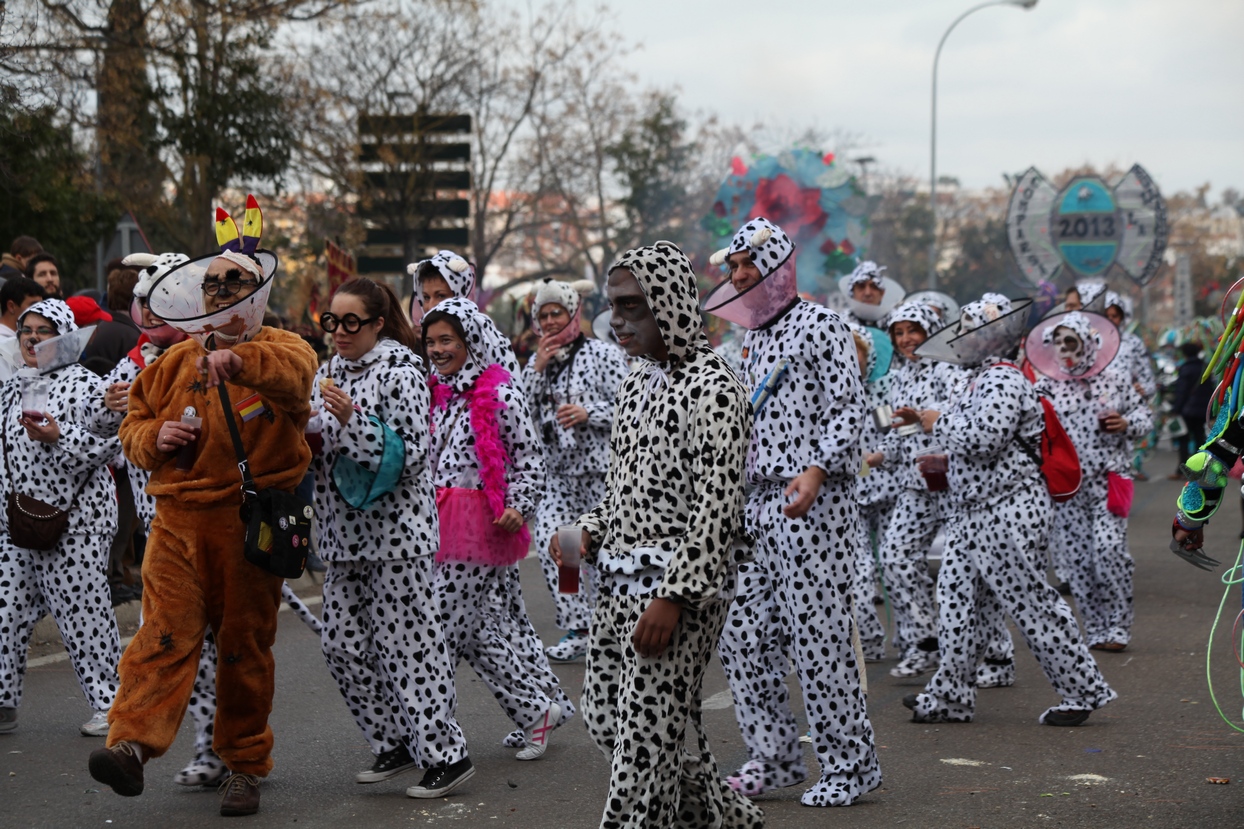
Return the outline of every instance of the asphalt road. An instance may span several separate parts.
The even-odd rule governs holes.
[[[1057,700],[1027,650],[1017,640],[1019,679],[1013,688],[982,691],[975,724],[932,726],[912,724],[899,700],[921,683],[888,677],[892,661],[869,666],[871,711],[886,783],[852,807],[828,813],[799,806],[800,786],[762,798],[770,827],[1244,827],[1244,737],[1219,719],[1206,687],[1206,641],[1223,591],[1219,576],[1200,572],[1166,551],[1175,484],[1164,479],[1138,485],[1130,542],[1137,561],[1134,643],[1123,654],[1098,654],[1097,659],[1121,698],[1076,729],[1039,726],[1037,716]],[[317,640],[292,614],[283,613],[277,648],[277,691],[272,722],[277,735],[276,768],[264,785],[262,810],[246,826],[407,826],[412,825],[592,827],[598,824],[609,768],[576,718],[555,734],[549,752],[539,762],[519,762],[499,742],[511,725],[468,666],[460,668],[459,713],[479,773],[450,798],[418,802],[403,795],[418,773],[367,787],[353,783],[354,772],[369,765],[371,756],[321,661]],[[147,790],[141,798],[123,799],[96,784],[86,772],[86,756],[103,741],[79,736],[76,727],[90,715],[67,661],[31,668],[18,731],[0,738],[0,827],[194,827],[219,825],[215,791],[178,788],[170,778],[190,757],[193,737],[187,723],[169,754],[146,765]],[[706,724],[723,773],[746,760],[721,668],[713,665],[706,686]],[[1242,600],[1233,588],[1218,632],[1213,677],[1223,709],[1241,726],[1241,684],[1231,654],[1231,626]],[[552,607],[533,561],[522,565],[528,603],[541,635],[553,642]],[[1209,532],[1211,552],[1234,561],[1239,518],[1232,503]],[[582,663],[558,667],[566,687],[582,687]],[[1160,455],[1148,465],[1157,478],[1174,465],[1169,455]],[[1207,777],[1229,777],[1229,785],[1208,784]]]

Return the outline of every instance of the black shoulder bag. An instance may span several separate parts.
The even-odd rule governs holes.
[[[313,515],[313,506],[292,493],[272,488],[259,490],[252,475],[226,387],[223,381],[218,387],[224,414],[234,446],[242,479],[243,504],[240,513],[245,529],[244,557],[250,563],[272,574],[288,579],[301,577],[305,566]]]

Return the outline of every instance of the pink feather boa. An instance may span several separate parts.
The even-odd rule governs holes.
[[[506,508],[507,485],[505,475],[511,459],[500,433],[497,414],[505,406],[497,393],[497,388],[511,380],[509,372],[497,363],[488,367],[464,394],[468,397],[468,409],[483,492],[494,517],[500,519]],[[434,375],[428,381],[434,409],[445,409],[455,393],[452,388]],[[481,551],[481,563],[505,565],[515,562],[511,551]],[[524,555],[530,542],[530,533],[525,523],[514,536],[514,544],[506,547],[521,548]]]

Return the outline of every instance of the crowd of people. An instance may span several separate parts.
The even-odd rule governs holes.
[[[57,262],[26,236],[13,243],[0,289],[0,387],[6,507],[0,552],[0,732],[16,729],[29,639],[36,620],[51,611],[93,714],[81,732],[108,738],[89,758],[90,774],[123,796],[144,791],[144,762],[168,751],[187,709],[196,723],[195,754],[175,782],[219,786],[221,815],[255,814],[271,760],[276,612],[284,599],[319,636],[326,665],[373,755],[355,779],[367,785],[422,769],[409,797],[443,797],[476,774],[457,715],[455,672],[465,659],[515,726],[503,739],[523,762],[543,757],[556,730],[578,713],[612,768],[601,827],[764,825],[757,795],[801,784],[806,807],[848,806],[883,780],[869,715],[864,663],[894,658],[893,677],[929,677],[904,703],[915,723],[972,722],[978,691],[1017,682],[1009,617],[1060,699],[1038,722],[1075,727],[1116,697],[1093,656],[1122,652],[1131,640],[1133,564],[1126,545],[1135,442],[1153,429],[1154,379],[1143,343],[1129,331],[1130,302],[1101,283],[1080,282],[1044,317],[1028,301],[990,293],[964,305],[933,291],[909,296],[872,261],[842,279],[841,312],[800,297],[793,239],[766,218],[749,219],[711,261],[721,281],[701,298],[691,260],[669,241],[627,251],[608,269],[609,341],[586,336],[582,316],[592,283],[538,282],[530,309],[539,345],[521,368],[508,339],[476,304],[473,265],[448,250],[413,265],[413,322],[392,289],[363,277],[343,283],[318,321],[335,352],[323,361],[301,336],[263,323],[278,256],[261,247],[262,213],[252,197],[241,221],[217,211],[218,253],[135,255],[111,268],[104,308],[92,297],[60,298]],[[725,668],[748,761],[721,776],[700,722],[701,685],[714,653]],[[529,620],[517,566],[534,546],[562,638],[546,647]],[[317,618],[284,583],[314,550],[325,566],[322,612]],[[142,625],[122,654],[113,606],[118,586],[142,594]],[[560,684],[554,664],[587,660],[581,698]],[[705,335],[705,313],[730,323],[734,337],[715,350]],[[291,574],[252,556],[285,545],[300,562]],[[793,714],[785,679],[792,665],[803,696],[803,718]],[[1080,612],[1081,624],[1045,571],[1051,563]],[[269,524],[252,531],[264,503],[285,504]],[[801,741],[806,732],[820,769],[811,780]],[[876,609],[885,600],[895,616],[892,643]],[[141,586],[126,573],[141,537]]]

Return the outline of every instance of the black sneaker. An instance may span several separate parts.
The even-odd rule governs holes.
[[[360,784],[368,784],[386,780],[416,768],[417,764],[404,745],[389,751],[384,752],[377,756],[371,768],[356,774],[356,782]]]
[[[465,757],[461,760],[452,764],[434,767],[427,770],[420,784],[407,789],[406,793],[409,797],[424,799],[434,798],[444,796],[460,785],[468,780],[476,773],[469,757]]]

